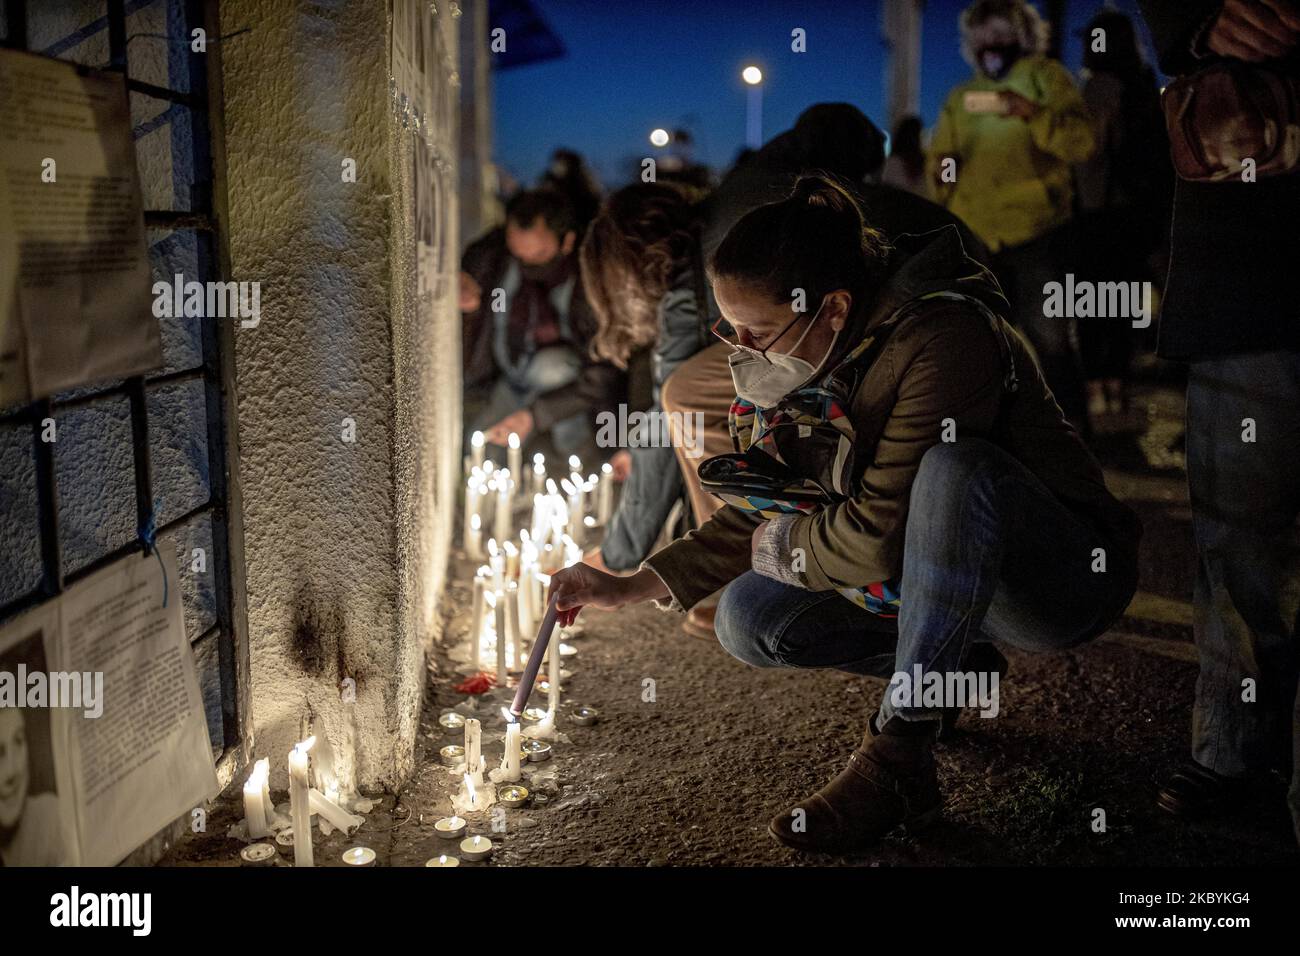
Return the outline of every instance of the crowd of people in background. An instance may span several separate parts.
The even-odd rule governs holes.
[[[1300,432],[1300,324],[1286,314],[1284,283],[1295,244],[1260,225],[1285,221],[1300,199],[1300,176],[1288,166],[1254,180],[1220,169],[1198,179],[1174,161],[1156,74],[1127,15],[1102,8],[1081,33],[1084,70],[1077,78],[1048,53],[1047,25],[1025,0],[975,0],[961,15],[962,52],[973,74],[949,93],[927,141],[921,117],[902,117],[889,136],[852,104],[815,103],[786,131],[744,155],[714,183],[694,165],[602,193],[581,155],[558,149],[541,183],[509,197],[503,224],[467,247],[461,271],[467,423],[498,447],[514,432],[530,450],[612,464],[623,491],[601,545],[561,581],[569,609],[652,597],[687,613],[684,628],[759,666],[827,666],[884,675],[908,664],[1003,668],[992,641],[1048,651],[1094,637],[1120,614],[1136,586],[1137,520],[1110,495],[1086,446],[1100,422],[1125,411],[1136,345],[1154,341],[1125,317],[1067,318],[1043,307],[1050,282],[1150,282],[1161,298],[1158,354],[1189,364],[1187,452],[1199,570],[1194,603],[1202,670],[1195,703],[1193,759],[1159,794],[1166,810],[1196,816],[1223,810],[1270,773],[1292,771],[1297,677],[1295,531],[1300,457],[1285,443]],[[922,817],[934,806],[933,768],[915,727],[942,724],[939,713],[882,707],[847,771],[799,808],[825,824],[814,839],[775,818],[772,834],[792,846],[841,849]],[[1143,3],[1163,72],[1189,82],[1214,65],[1274,70],[1296,89],[1300,9],[1289,0]],[[936,520],[958,518],[957,494],[988,497],[987,529],[971,539],[1035,556],[1031,568],[969,566],[984,593],[963,595],[919,562],[976,563]],[[601,447],[595,425],[599,412],[663,412],[670,423],[699,422],[698,432],[663,446]],[[846,488],[771,435],[796,423],[810,450],[829,421],[857,455]],[[993,332],[921,341],[903,304],[937,299]],[[1108,549],[1113,569],[1104,586],[1068,576],[1070,547]],[[810,411],[809,383],[834,395],[852,369],[851,409]],[[944,457],[939,423],[951,418],[978,438]],[[1052,542],[1008,521],[1012,506],[1052,527]],[[800,542],[812,548],[817,566],[793,575],[784,563]],[[922,487],[930,498],[925,518],[909,519],[907,501]],[[956,649],[930,647],[928,634],[969,632]],[[761,447],[784,471],[751,475]],[[770,623],[798,613],[807,626],[775,634]],[[1244,680],[1258,684],[1258,707],[1240,706]],[[889,329],[888,371],[870,346]],[[889,803],[863,779],[894,781]],[[792,287],[767,289],[773,269]],[[1247,443],[1240,433],[1248,418],[1259,428]]]

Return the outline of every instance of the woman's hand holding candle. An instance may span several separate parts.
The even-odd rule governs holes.
[[[551,579],[549,594],[555,597],[559,623],[562,627],[571,625],[584,605],[605,609],[614,609],[629,604],[656,599],[668,599],[670,595],[660,578],[652,570],[645,568],[628,577],[618,577],[600,571],[588,565],[579,563],[556,572]]]

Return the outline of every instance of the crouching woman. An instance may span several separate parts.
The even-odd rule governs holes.
[[[922,693],[926,686],[961,687],[970,669],[988,687],[1002,660],[991,641],[1031,651],[1059,651],[1098,636],[1123,612],[1136,588],[1138,519],[1107,491],[1100,468],[1061,413],[1025,343],[1003,318],[1008,306],[991,274],[965,254],[953,227],[884,244],[848,191],[822,177],[803,177],[788,198],[753,210],[735,225],[709,263],[709,277],[726,324],[715,329],[732,347],[730,366],[737,394],[730,421],[736,452],[700,464],[701,481],[727,503],[704,526],[653,554],[632,577],[616,578],[582,565],[561,571],[551,585],[563,620],[572,620],[584,604],[607,609],[646,599],[684,610],[724,586],[716,624],[719,640],[736,657],[755,666],[833,668],[892,679],[845,770],[819,791],[772,819],[771,835],[795,848],[832,852],[858,849],[900,826],[928,823],[942,806],[931,749],[943,719],[968,702]]]

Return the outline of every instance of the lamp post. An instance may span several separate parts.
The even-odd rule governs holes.
[[[763,73],[757,66],[749,65],[742,70],[742,79],[749,87],[746,120],[746,145],[753,150],[762,146],[762,89]]]

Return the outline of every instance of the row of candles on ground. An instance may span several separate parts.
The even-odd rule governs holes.
[[[608,462],[602,466],[601,475],[582,476],[582,464],[576,456],[569,457],[569,475],[558,482],[547,475],[544,454],[534,455],[530,484],[532,511],[529,539],[538,552],[538,558],[548,573],[563,566],[565,537],[579,547],[584,543],[587,528],[607,525],[612,513],[613,493],[613,471]],[[474,432],[471,443],[471,454],[467,460],[463,542],[468,556],[477,562],[486,558],[482,542],[490,525],[492,538],[501,543],[513,538],[514,516],[528,501],[521,497],[520,484],[524,477],[520,438],[514,432],[509,436],[507,466],[504,470],[485,458],[485,440],[482,432]]]
[[[272,837],[282,846],[292,846],[295,866],[314,866],[311,818],[316,815],[331,827],[347,833],[364,823],[364,818],[351,813],[340,805],[337,787],[332,785],[324,792],[309,784],[310,752],[317,739],[313,736],[295,745],[288,757],[290,788],[290,827],[282,827],[269,793],[269,759],[258,759],[243,788],[245,822],[249,837],[255,840]],[[274,861],[276,850],[267,843],[252,843],[241,852],[246,863],[268,865]],[[344,862],[353,865],[372,865],[375,859],[374,851],[365,847],[353,847],[344,854]]]

